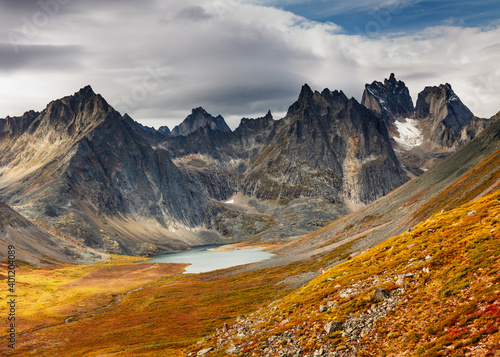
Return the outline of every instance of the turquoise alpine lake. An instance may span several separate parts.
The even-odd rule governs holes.
[[[222,245],[206,245],[204,246],[198,246],[188,250],[180,252],[170,253],[154,256],[146,263],[186,263],[191,264],[185,268],[185,273],[200,273],[242,265],[262,261],[271,258],[274,254],[264,251],[262,247],[233,250],[223,250],[219,251],[214,249]]]

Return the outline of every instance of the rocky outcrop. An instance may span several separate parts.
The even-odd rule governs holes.
[[[22,135],[27,129],[35,119],[39,113],[34,111],[27,111],[23,116],[19,117],[9,117],[9,116],[4,119],[0,119],[0,139],[10,139]]]
[[[483,131],[491,125],[494,121],[494,119],[486,119],[474,117],[469,124],[461,128],[460,134],[457,140],[456,145],[458,148],[463,146],[476,137]]]
[[[375,81],[370,84],[366,84],[362,99],[361,104],[376,113],[389,125],[399,118],[412,118],[414,115],[414,105],[408,89],[403,81],[396,80],[394,73],[391,73],[389,79],[385,79],[383,83]]]
[[[169,238],[169,229],[202,227],[208,204],[206,197],[189,184],[171,160],[166,150],[154,150],[149,142],[156,135],[161,135],[152,129],[143,127],[127,116],[123,119],[100,95],[96,95],[89,86],[72,95],[52,102],[24,130],[23,134],[2,143],[1,159],[0,196],[29,217],[46,221],[88,246],[103,249],[115,253],[138,254],[143,242],[155,244],[163,251],[173,248],[187,247],[186,243],[180,243]],[[138,223],[127,232],[120,232],[120,227],[107,224],[108,220],[126,220],[133,218]],[[143,225],[148,220],[157,225],[157,238],[163,236],[163,241],[150,241]],[[124,241],[126,234],[130,234],[128,241]],[[141,238],[134,241],[133,236]]]
[[[462,103],[449,84],[442,85],[435,87],[426,87],[418,96],[417,104],[414,108],[408,89],[403,81],[397,81],[393,73],[389,79],[385,79],[383,83],[375,81],[371,84],[366,85],[363,95],[362,104],[384,120],[388,127],[392,145],[395,150],[399,160],[410,176],[418,176],[474,138],[492,122],[490,120],[475,118],[469,109]]]
[[[134,120],[127,114],[124,114],[122,118],[135,132],[135,133],[139,135],[147,141],[153,146],[166,140],[166,138],[170,132],[168,127],[164,126],[157,130],[151,127],[145,126]]]
[[[453,91],[450,84],[447,84],[436,87],[426,87],[418,96],[417,102],[415,110],[416,116],[422,124],[424,130],[427,131],[427,137],[432,143],[442,147],[449,148],[456,147],[461,136],[462,129],[470,124],[474,116],[470,110],[465,106]]]
[[[170,136],[162,145],[167,149],[174,158],[178,158],[196,154],[207,155],[220,161],[228,161],[236,159],[248,159],[256,156],[263,146],[268,145],[275,134],[275,128],[277,123],[273,118],[272,114],[269,112],[263,117],[255,119],[242,118],[239,127],[233,132],[228,131],[214,130],[208,126],[204,126],[185,136]]]
[[[321,93],[312,91],[309,86],[304,85],[298,99],[289,109],[286,117],[277,123],[272,140],[252,161],[243,185],[245,194],[265,199],[286,199],[302,197],[323,197],[333,203],[340,203],[344,198],[359,203],[366,203],[375,200],[407,180],[390,144],[387,129],[383,122],[355,100],[347,98],[342,92],[325,89]]]
[[[170,130],[167,126],[161,126],[158,128],[158,132],[159,132],[164,135],[167,136],[169,135],[171,131]]]
[[[15,255],[17,260],[37,265],[53,264],[62,261],[80,264],[89,264],[103,259],[102,255],[95,252],[89,251],[80,245],[69,237],[58,237],[45,231],[38,227],[21,215],[13,210],[2,202],[0,202],[0,242],[4,248],[0,253],[1,260],[7,261],[7,253],[9,245],[13,245],[16,251]]]
[[[247,352],[249,343],[257,347],[259,356],[303,356],[317,357],[321,356],[336,357],[346,357],[356,356],[363,338],[371,333],[379,321],[383,319],[401,303],[406,300],[403,296],[405,289],[401,288],[386,292],[378,303],[375,299],[368,310],[352,314],[342,323],[334,320],[330,320],[322,326],[321,320],[313,317],[318,315],[311,311],[307,311],[310,321],[293,326],[287,318],[278,323],[281,312],[277,306],[271,306],[260,310],[247,316],[240,316],[234,325],[226,325],[221,329],[217,329],[213,335],[206,338],[202,343],[208,340],[215,346],[200,350],[197,354],[208,350],[230,356],[235,355],[250,356],[252,352]],[[314,335],[320,347],[308,352],[304,347],[304,336],[309,331],[315,331]],[[334,343],[334,339],[344,338],[344,344]],[[338,307],[329,300],[329,304],[333,310]],[[196,356],[195,352],[191,352],[188,356]],[[329,310],[319,311],[319,314],[323,314]],[[285,325],[289,328],[278,328]]]
[[[239,127],[233,132],[224,132],[204,126],[185,136],[170,137],[163,145],[186,171],[192,182],[204,183],[207,192],[217,192],[210,186],[214,181],[207,178],[207,174],[225,176],[230,184],[225,188],[226,196],[210,196],[219,199],[224,199],[231,193],[241,191],[246,195],[265,200],[273,200],[286,204],[295,199],[319,197],[343,207],[345,199],[363,204],[375,200],[407,180],[390,144],[387,129],[383,121],[353,99],[348,99],[342,92],[325,89],[321,93],[312,91],[308,85],[304,85],[297,101],[291,105],[285,118],[275,122],[270,112],[258,119],[242,119]],[[224,180],[217,180],[217,186],[225,185]]]
[[[192,110],[192,113],[179,125],[175,127],[170,134],[172,136],[185,136],[195,131],[200,128],[207,126],[214,130],[225,132],[230,132],[231,130],[226,123],[223,117],[219,115],[216,117],[214,117],[205,111],[201,106],[197,108]]]

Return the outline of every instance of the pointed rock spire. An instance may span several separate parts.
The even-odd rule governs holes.
[[[76,97],[82,97],[86,99],[90,98],[96,95],[91,86],[90,85],[86,85],[86,86],[82,88],[77,92],[73,95]]]
[[[221,115],[214,117],[210,114],[202,107],[196,107],[198,108],[193,108],[191,114],[187,116],[185,120],[171,131],[170,136],[186,136],[193,132],[202,127],[209,126],[213,130],[218,130],[224,132],[230,132],[231,130]]]
[[[436,87],[426,87],[418,96],[416,107],[416,112],[417,118],[424,119],[433,123],[432,141],[447,147],[453,145],[453,141],[460,133],[461,128],[471,122],[474,116],[472,112],[465,106],[454,92],[450,84],[446,83]],[[448,132],[443,136],[443,130],[452,130],[454,133]],[[444,124],[444,127],[440,124]]]
[[[301,89],[301,91],[299,95],[298,102],[302,105],[306,103],[314,94],[314,93],[308,84],[304,84]]]
[[[370,84],[366,84],[362,99],[361,104],[379,115],[388,124],[392,123],[398,118],[412,117],[414,112],[414,105],[408,89],[403,81],[397,80],[394,73],[390,73],[389,79],[384,79],[384,83],[374,81]]]

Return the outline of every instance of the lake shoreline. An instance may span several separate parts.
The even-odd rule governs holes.
[[[185,267],[184,274],[196,273],[202,273],[255,263],[273,258],[276,255],[268,251],[269,246],[227,245],[205,245],[193,247],[185,251],[169,253],[159,255],[151,257],[145,262],[150,263],[179,263],[190,264]]]

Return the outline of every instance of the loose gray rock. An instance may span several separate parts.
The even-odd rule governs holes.
[[[374,292],[373,294],[373,298],[376,300],[381,301],[386,299],[390,297],[390,293],[387,289],[383,288],[377,288]]]
[[[213,348],[205,348],[207,349],[200,350],[197,354],[197,356],[204,356],[213,350]]]
[[[326,333],[329,334],[336,331],[341,331],[342,329],[342,323],[334,321],[329,321],[324,327]]]

